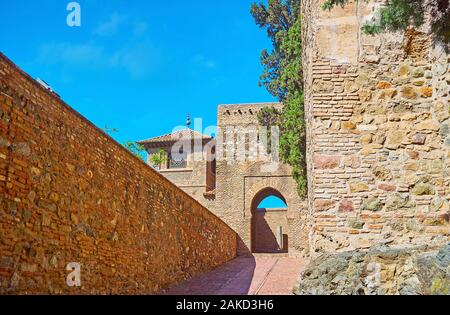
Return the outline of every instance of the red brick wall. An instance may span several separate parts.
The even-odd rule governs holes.
[[[83,293],[116,294],[152,293],[202,272],[208,271],[233,258],[236,252],[236,235],[229,227],[197,202],[123,148],[53,94],[47,91],[0,54],[0,293],[39,294],[79,294]],[[81,264],[81,288],[71,288],[66,285],[66,264],[76,262]]]

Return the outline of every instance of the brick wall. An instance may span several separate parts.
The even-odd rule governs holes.
[[[230,228],[197,202],[131,154],[64,103],[58,97],[44,89],[0,54],[0,293],[43,294],[79,294],[84,293],[113,294],[152,293],[202,272],[206,272],[233,258],[236,252],[236,235]],[[66,264],[76,262],[81,264],[81,288],[69,288],[66,284]]]
[[[225,105],[219,106],[218,113],[218,125],[219,129],[216,149],[218,154],[216,181],[217,181],[215,206],[213,211],[238,233],[238,253],[242,255],[249,255],[261,235],[254,233],[255,227],[253,218],[259,202],[254,201],[261,197],[261,202],[266,196],[266,190],[270,189],[280,194],[286,201],[288,209],[283,215],[287,223],[284,232],[288,236],[289,254],[295,256],[308,256],[308,227],[306,202],[300,198],[297,192],[297,186],[292,176],[292,170],[290,166],[281,162],[272,167],[270,158],[255,158],[258,154],[257,142],[254,138],[254,133],[248,131],[253,128],[259,128],[257,114],[264,107],[282,108],[281,103],[261,103],[259,104],[247,104]],[[249,151],[246,159],[238,155],[243,155],[243,146]]]
[[[448,242],[450,238],[450,152],[449,123],[449,56],[440,45],[433,46],[425,29],[373,37],[361,33],[361,25],[371,16],[378,1],[368,3],[351,1],[345,8],[337,7],[329,12],[320,10],[321,1],[306,1],[303,6],[304,24],[303,32],[305,72],[305,96],[308,132],[309,201],[312,227],[310,238],[312,252],[339,251],[368,247],[377,243],[416,244]]]

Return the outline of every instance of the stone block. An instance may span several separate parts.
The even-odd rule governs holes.
[[[340,162],[341,157],[337,156],[315,156],[314,159],[314,167],[317,169],[333,169],[338,167]]]
[[[365,183],[360,181],[352,181],[354,182],[350,182],[349,185],[350,192],[353,193],[365,192],[369,190],[369,186]]]
[[[354,204],[351,200],[347,199],[343,199],[340,203],[338,211],[341,212],[345,212],[343,213],[349,212],[353,212],[355,210],[354,205]]]

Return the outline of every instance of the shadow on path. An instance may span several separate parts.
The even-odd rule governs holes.
[[[292,294],[292,290],[304,264],[301,259],[274,255],[269,255],[259,256],[258,255],[251,257],[239,257],[209,273],[195,277],[167,290],[164,294],[169,295],[276,295],[285,295]]]

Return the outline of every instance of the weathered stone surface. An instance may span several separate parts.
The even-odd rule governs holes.
[[[31,149],[28,143],[21,142],[12,145],[12,151],[18,154],[22,155],[27,156],[27,157],[31,155]]]
[[[350,121],[346,121],[342,122],[342,128],[348,130],[352,130],[356,129],[356,124]]]
[[[394,185],[385,184],[381,184],[377,187],[380,189],[388,192],[392,192],[396,190],[396,186]]]
[[[315,211],[326,211],[331,209],[335,206],[336,202],[337,201],[329,200],[316,200],[314,203],[314,207]]]
[[[416,99],[418,95],[416,89],[412,86],[406,86],[401,89],[401,94],[404,98],[412,100]]]
[[[380,89],[388,89],[392,87],[392,84],[386,81],[381,81],[377,84],[377,88]]]
[[[423,69],[421,68],[417,68],[413,70],[412,77],[416,78],[420,78],[424,76],[425,73]]]
[[[385,89],[387,90],[382,90],[379,94],[378,98],[381,100],[389,100],[393,98],[398,94],[397,90],[393,89]]]
[[[363,228],[365,224],[364,222],[356,220],[354,220],[349,223],[349,226],[354,229],[363,229]]]
[[[340,157],[338,156],[315,156],[314,161],[314,165],[316,169],[332,169],[338,167],[338,166],[340,162]]]
[[[415,185],[415,187],[411,190],[412,194],[420,196],[425,195],[434,195],[435,193],[435,189],[431,184],[425,183],[419,183]]]
[[[413,150],[409,150],[406,152],[409,157],[410,158],[414,160],[418,159],[420,154],[419,153],[419,152]]]
[[[450,242],[448,245],[443,247],[438,253],[436,257],[436,262],[439,267],[444,270],[448,268],[450,265]]]
[[[363,207],[364,210],[372,211],[374,212],[379,211],[381,210],[383,206],[379,199],[375,198],[370,198],[364,202]]]
[[[372,171],[374,175],[377,179],[384,180],[384,181],[392,179],[392,174],[390,170],[386,167],[382,165],[378,165],[374,167],[373,167]]]
[[[419,90],[420,95],[425,98],[429,98],[433,96],[433,88],[431,87],[421,87]]]
[[[309,130],[308,139],[310,161],[317,154],[323,155],[327,154],[342,157],[338,166],[328,169],[313,169],[310,180],[310,194],[317,198],[330,198],[336,200],[346,200],[351,210],[347,213],[338,211],[337,218],[330,219],[327,215],[311,212],[318,231],[312,234],[311,244],[313,253],[366,247],[384,240],[397,244],[404,242],[423,244],[436,239],[444,240],[450,233],[450,224],[427,226],[424,216],[430,213],[448,212],[450,191],[448,174],[450,153],[450,135],[447,130],[449,115],[449,96],[448,53],[432,43],[428,35],[418,30],[410,30],[401,35],[366,36],[362,34],[360,39],[346,42],[349,55],[343,55],[344,50],[333,52],[336,36],[321,36],[320,40],[316,39],[316,32],[324,25],[335,25],[338,39],[347,35],[338,31],[342,24],[352,24],[352,28],[346,28],[350,37],[363,20],[372,18],[374,1],[360,3],[357,11],[355,6],[347,11],[332,10],[324,14],[314,0],[307,0],[303,3],[305,28],[304,37],[305,51],[308,56],[304,70],[307,120],[313,123]],[[335,91],[327,94],[313,92],[316,80],[332,82],[337,86],[353,86],[357,89],[347,95]],[[373,214],[364,203],[373,198],[377,199],[384,207]],[[334,74],[333,69],[343,64],[347,67],[345,76]],[[354,228],[349,224],[354,220],[366,222],[363,229]],[[346,121],[354,122],[357,129],[346,129]],[[377,63],[368,62],[369,56],[377,56]],[[434,189],[422,188],[422,184],[431,185]],[[326,119],[330,124],[314,124]],[[361,188],[351,182],[364,182]],[[339,201],[338,209],[345,209]],[[429,177],[427,181],[423,181],[423,176]],[[362,217],[355,218],[361,211]],[[355,54],[361,58],[353,59]]]
[[[369,190],[369,186],[366,183],[358,181],[352,181],[354,182],[350,182],[349,185],[350,192],[353,193],[364,192]]]
[[[398,149],[406,137],[406,133],[402,130],[392,130],[386,134],[386,138],[385,147],[389,149]]]
[[[360,167],[361,163],[361,159],[357,156],[349,156],[344,159],[344,164],[347,168],[348,167],[355,169]]]
[[[356,209],[354,209],[354,205],[352,201],[347,199],[343,199],[345,200],[342,200],[339,206],[339,212],[352,212]]]
[[[444,104],[444,102],[440,100],[437,100],[435,104],[435,109],[436,117],[440,123],[444,121],[450,117],[450,105],[446,104]]]
[[[449,126],[446,122],[445,124],[442,124],[440,130],[440,135],[444,138],[446,138],[450,134],[449,130]]]
[[[372,143],[373,136],[370,134],[365,134],[367,135],[362,135],[360,139],[361,144],[366,145]]]
[[[418,123],[416,126],[416,130],[424,130],[437,131],[440,129],[440,125],[437,121],[430,119],[431,120],[426,120]]]
[[[448,295],[450,291],[450,271],[448,267],[450,252],[450,245],[439,248],[429,246],[413,247],[409,246],[397,247],[389,247],[379,245],[366,250],[357,250],[334,254],[325,254],[313,260],[302,273],[300,279],[293,292],[298,295],[399,295]]]
[[[404,168],[406,169],[404,170],[413,171],[417,171],[419,168],[419,164],[416,162],[412,162],[405,164]]]
[[[410,67],[407,65],[403,65],[399,68],[398,72],[398,76],[401,77],[405,77],[409,76],[411,71],[410,72]]]
[[[421,145],[425,144],[426,138],[427,136],[424,134],[415,134],[412,139],[412,143],[414,144]]]
[[[419,86],[419,87],[424,85],[425,83],[425,81],[421,79],[417,79],[419,80],[414,80],[413,83],[414,86]]]

